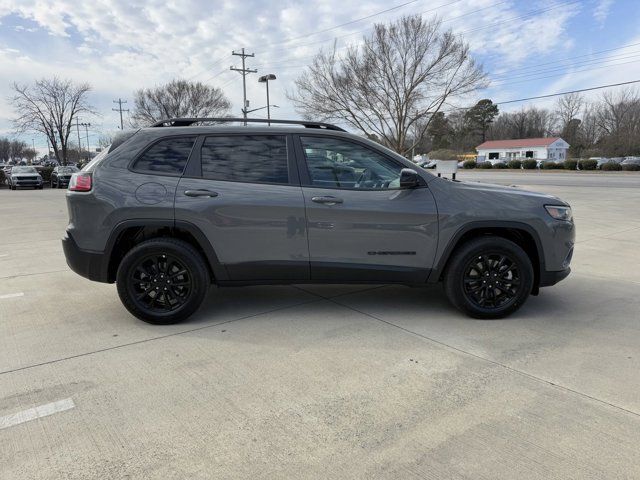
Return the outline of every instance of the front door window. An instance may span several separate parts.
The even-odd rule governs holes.
[[[381,154],[359,144],[335,138],[309,136],[300,138],[301,140],[312,186],[339,189],[354,189],[377,190],[398,189],[400,185],[400,174],[402,166]]]

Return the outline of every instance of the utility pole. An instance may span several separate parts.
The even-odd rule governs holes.
[[[79,126],[78,117],[76,117],[76,122],[78,141],[78,152],[80,158],[81,147],[81,144]]]
[[[123,112],[129,112],[129,110],[128,109],[124,109],[123,110],[122,105],[127,103],[127,101],[120,98],[117,100],[113,100],[113,103],[117,103],[118,104],[118,108],[112,108],[112,111],[116,111],[119,112],[120,116],[120,129],[123,130]]]
[[[240,56],[242,59],[242,69],[235,68],[231,65],[230,70],[237,71],[241,73],[243,77],[243,105],[242,109],[243,117],[245,120],[244,125],[247,125],[246,118],[247,120],[247,110],[246,87],[246,75],[250,73],[257,73],[257,69],[247,69],[245,65],[245,57],[253,57],[256,55],[254,53],[250,54],[246,54],[243,47],[240,54],[232,50],[232,55],[236,56]]]
[[[89,144],[88,127],[92,126],[91,125],[90,123],[81,123],[79,124],[85,127],[86,140],[87,152],[87,159],[89,162],[90,158],[90,149]]]

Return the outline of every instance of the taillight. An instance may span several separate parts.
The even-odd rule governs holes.
[[[92,187],[92,174],[88,172],[79,172],[73,174],[70,180],[69,185],[69,190],[79,192],[87,192],[91,191]]]

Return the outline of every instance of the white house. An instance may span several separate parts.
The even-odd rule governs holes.
[[[563,161],[567,158],[567,152],[570,145],[565,141],[559,137],[553,137],[551,138],[535,138],[487,141],[476,147],[478,153],[477,158],[478,162],[492,160],[501,160],[508,161],[514,159],[522,160],[527,159]]]

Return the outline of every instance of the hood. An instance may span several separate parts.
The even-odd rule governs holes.
[[[28,173],[12,172],[11,176],[20,177],[31,177],[36,178],[40,176],[38,173]]]
[[[554,204],[567,205],[566,202],[555,196],[543,193],[530,191],[521,189],[519,187],[490,184],[475,182],[456,182],[456,188],[463,189],[470,192],[474,192],[474,191],[491,193],[512,195],[520,197],[530,197],[532,200],[537,198],[543,201],[553,202]]]

